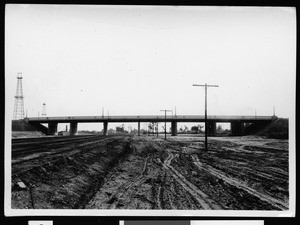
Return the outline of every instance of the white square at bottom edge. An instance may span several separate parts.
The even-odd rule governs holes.
[[[53,225],[53,221],[28,221],[28,225]]]

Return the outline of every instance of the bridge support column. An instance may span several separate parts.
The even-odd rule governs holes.
[[[239,121],[234,121],[236,122],[231,122],[231,135],[234,136],[243,136],[245,134],[244,123]]]
[[[77,134],[78,123],[76,122],[71,122],[70,125],[70,131],[69,129],[70,136],[73,136]]]
[[[173,136],[177,136],[177,122],[176,121],[172,121],[171,124],[171,135]]]
[[[216,122],[213,122],[209,121],[208,123],[207,121],[207,126],[208,130],[207,135],[210,136],[216,136]]]
[[[54,122],[50,122],[52,123],[48,123],[48,134],[51,135],[55,135],[53,134],[57,133],[57,129],[58,123]]]
[[[140,122],[138,122],[138,136],[140,136]]]
[[[109,122],[103,122],[103,135],[106,136],[107,135],[108,123]]]

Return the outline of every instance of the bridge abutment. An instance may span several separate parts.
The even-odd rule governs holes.
[[[77,122],[71,122],[70,125],[70,129],[69,133],[70,131],[70,136],[73,136],[77,134],[78,124]]]
[[[240,121],[234,121],[236,122],[231,122],[231,135],[234,136],[241,136],[245,135],[245,132],[244,123]]]
[[[54,122],[50,122],[52,123],[48,123],[48,134],[53,135],[56,133],[57,133],[57,131],[58,123]]]
[[[171,124],[171,135],[173,136],[177,136],[177,122],[176,121],[172,121]]]
[[[107,134],[108,126],[108,122],[103,122],[103,135],[106,136]]]

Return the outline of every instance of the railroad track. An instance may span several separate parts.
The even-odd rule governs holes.
[[[31,143],[40,142],[38,143],[44,142],[56,140],[64,140],[80,138],[95,136],[100,136],[98,135],[78,135],[74,136],[48,136],[36,138],[13,138],[12,140],[12,144],[16,144],[20,143],[22,144],[27,143]]]
[[[14,158],[18,156],[22,156],[35,153],[44,152],[54,151],[58,148],[60,148],[64,145],[68,144],[69,145],[74,145],[89,139],[92,140],[92,139],[97,140],[106,139],[109,137],[105,136],[94,135],[90,135],[88,136],[72,137],[64,138],[52,137],[46,140],[39,140],[37,139],[31,142],[31,138],[25,139],[24,138],[22,142],[18,140],[18,143],[12,143],[12,158]],[[113,136],[116,137],[118,136]],[[27,140],[30,139],[29,141]]]
[[[59,142],[60,147],[57,146],[56,150],[52,148],[47,150],[43,149],[37,149],[31,150],[25,149],[22,154],[22,150],[18,150],[19,156],[26,153],[26,157],[18,157],[18,159],[12,159],[12,176],[19,174],[29,171],[33,169],[59,160],[58,156],[68,156],[80,153],[84,151],[92,150],[101,143],[111,140],[111,139],[116,140],[116,136],[111,137],[97,136],[93,136],[88,138],[67,139],[69,141]],[[33,154],[38,152],[42,154]]]
[[[99,136],[97,136],[93,135],[94,136],[69,137],[67,138],[61,138],[57,137],[53,138],[46,139],[48,140],[42,140],[45,138],[38,140],[38,139],[33,141],[28,139],[23,139],[22,141],[18,140],[16,144],[13,140],[12,145],[12,154],[13,156],[28,151],[29,153],[34,150],[39,149],[46,149],[51,147],[54,148],[61,145],[62,144],[72,142],[70,143],[79,142],[83,140],[94,138],[99,138]]]
[[[45,145],[49,144],[58,143],[75,140],[79,140],[88,139],[92,137],[101,137],[97,135],[87,135],[83,136],[77,136],[59,137],[60,136],[55,137],[39,138],[41,139],[35,138],[32,140],[33,138],[12,139],[12,149],[25,148],[28,146],[33,147],[31,146],[41,145]]]

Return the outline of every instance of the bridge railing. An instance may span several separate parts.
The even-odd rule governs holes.
[[[46,122],[57,121],[63,123],[63,122],[76,121],[88,122],[91,121],[99,122],[104,121],[127,121],[147,121],[164,120],[165,116],[163,115],[144,115],[142,116],[102,116],[76,116],[54,117],[30,117],[26,119],[30,122]],[[244,121],[266,120],[271,120],[275,117],[271,116],[240,116],[220,115],[211,115],[206,117],[209,120],[223,121],[238,120]],[[177,116],[168,115],[166,118],[168,120],[179,120],[177,121],[184,120],[204,120],[204,115],[175,115]]]

